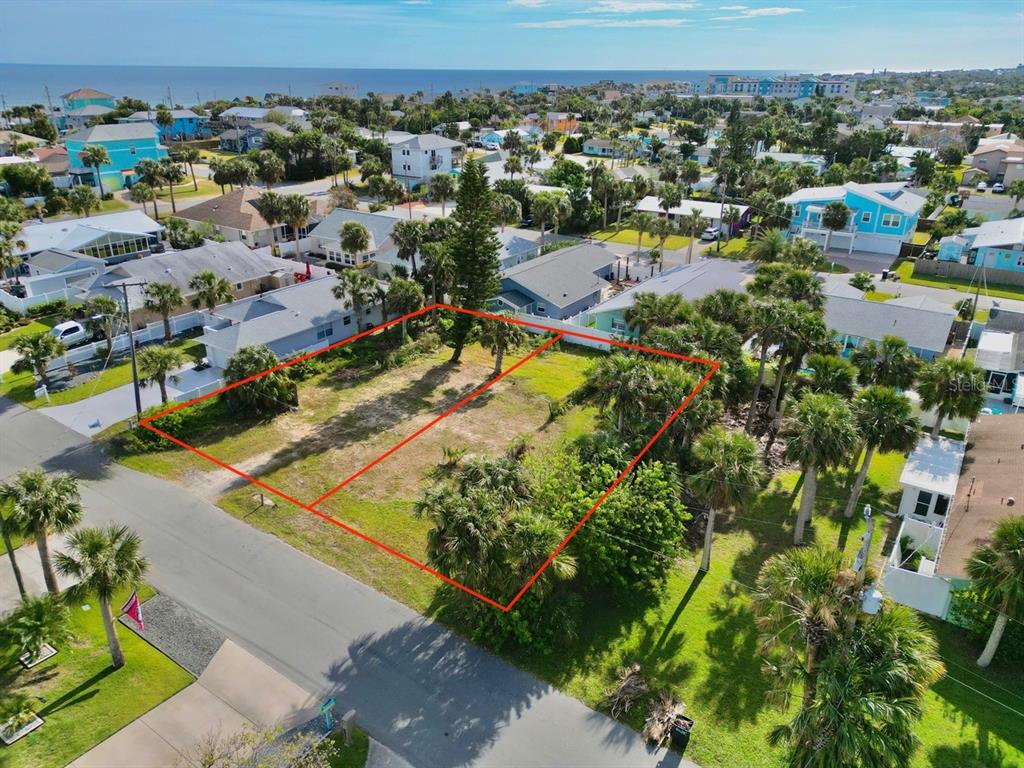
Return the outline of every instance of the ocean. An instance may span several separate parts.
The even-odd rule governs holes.
[[[46,87],[53,103],[58,106],[61,95],[81,87],[89,87],[110,93],[116,97],[131,96],[154,104],[168,101],[168,91],[173,102],[187,106],[210,100],[252,96],[261,99],[267,92],[309,97],[320,95],[322,84],[336,80],[353,85],[361,97],[368,92],[393,94],[423,92],[429,96],[451,91],[506,88],[519,83],[579,85],[605,80],[620,82],[642,82],[652,80],[672,80],[704,83],[710,70],[503,70],[391,69],[346,69],[324,68],[118,66],[0,64],[0,96],[8,106],[24,104],[46,104]],[[736,74],[759,76],[781,74],[776,71],[729,70]]]

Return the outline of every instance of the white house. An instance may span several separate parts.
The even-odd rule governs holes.
[[[967,443],[924,437],[906,464],[900,481],[904,488],[900,509],[903,521],[884,569],[883,582],[887,593],[896,601],[937,617],[946,618],[955,592],[970,585],[966,565],[978,544],[988,538],[1000,520],[1019,513],[1020,498],[1024,498],[1024,443],[1021,439],[1021,423],[1019,415],[1007,414],[996,416],[983,416],[971,425]]]
[[[433,127],[432,131],[435,135],[444,136],[449,132],[449,128],[453,128],[457,136],[463,132],[471,129],[471,124],[467,121],[462,121],[455,121],[451,123],[441,123]]]
[[[717,228],[724,232],[731,227],[721,221],[722,212],[731,207],[739,210],[739,219],[732,227],[732,234],[736,234],[740,229],[748,225],[753,211],[747,206],[725,202],[724,209],[721,203],[699,200],[682,199],[678,206],[671,207],[668,211],[667,216],[670,220],[679,220],[691,215],[693,210],[698,210],[703,218],[707,220],[708,226]],[[661,206],[659,197],[649,194],[636,203],[635,210],[658,216],[665,216],[666,212]]]
[[[393,176],[411,183],[423,182],[435,175],[450,172],[461,165],[463,144],[433,133],[415,136],[391,146]]]

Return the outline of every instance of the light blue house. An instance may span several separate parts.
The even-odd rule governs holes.
[[[97,186],[95,170],[85,165],[80,156],[87,146],[98,145],[105,147],[110,158],[110,164],[101,166],[100,171],[104,191],[116,190],[132,184],[135,178],[134,168],[143,159],[158,160],[168,156],[167,149],[159,143],[155,126],[147,122],[137,123],[98,125],[69,135],[65,139],[69,163],[69,174],[77,178],[78,182]]]
[[[159,134],[160,141],[186,141],[210,138],[209,117],[198,115],[194,111],[186,109],[174,109],[169,111],[173,120],[171,126],[163,127],[157,123],[157,112],[153,110],[136,112],[127,117],[117,119],[119,123],[150,123],[156,127]]]
[[[830,232],[821,221],[825,206],[836,201],[844,203],[850,211],[848,224],[845,228],[831,233],[830,248],[844,250],[848,253],[867,252],[897,256],[903,244],[912,239],[925,198],[908,190],[904,182],[863,184],[849,182],[840,186],[804,188],[782,199],[794,211],[789,230],[791,234],[806,237],[824,246]]]
[[[1024,272],[1024,218],[984,222],[981,226],[965,229],[961,235],[948,236],[940,240],[937,259],[941,261],[954,262],[969,265],[983,265],[987,268],[1010,270],[1016,272]]]
[[[116,101],[112,95],[97,90],[92,88],[85,87],[62,95],[62,101],[65,112],[81,109],[90,106],[103,106],[112,109],[116,108]]]
[[[560,320],[569,318],[599,303],[610,286],[617,258],[615,253],[600,246],[586,243],[552,252],[521,263],[504,270],[501,274],[501,294],[490,301],[491,308],[521,312]]]

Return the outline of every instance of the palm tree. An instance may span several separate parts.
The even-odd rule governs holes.
[[[665,213],[666,217],[671,209],[680,206],[682,199],[682,194],[680,189],[676,184],[670,183],[663,183],[658,190],[659,206]]]
[[[1021,200],[1024,199],[1024,179],[1018,179],[1006,185],[1006,194],[1014,200],[1014,209],[1019,209]]]
[[[728,242],[732,235],[732,231],[735,226],[739,224],[741,217],[740,210],[736,207],[731,205],[727,205],[722,214],[722,223],[726,225],[724,233],[726,242]]]
[[[442,216],[446,216],[446,202],[454,197],[457,187],[456,178],[450,174],[443,173],[432,176],[428,183],[428,189],[431,200],[440,201],[442,208]]]
[[[0,271],[13,273],[15,282],[17,282],[17,268],[22,264],[22,256],[14,252],[18,250],[25,251],[28,247],[27,243],[21,236],[21,225],[16,221],[0,220]]]
[[[985,372],[968,360],[940,357],[921,368],[916,387],[923,410],[935,412],[935,422],[931,431],[932,436],[939,436],[943,421],[949,417],[972,420],[978,416],[983,406],[986,389]]]
[[[44,386],[49,386],[48,367],[50,361],[65,353],[65,345],[47,331],[18,337],[15,341],[14,349],[19,353],[20,357],[16,364],[32,370]]]
[[[281,200],[281,214],[283,219],[292,228],[295,248],[295,259],[301,262],[302,254],[300,244],[300,231],[308,224],[310,212],[309,200],[305,196],[296,193],[284,195]]]
[[[84,184],[78,184],[73,187],[68,196],[68,208],[73,212],[88,217],[93,209],[98,209],[100,205],[100,201],[95,192],[88,186]]]
[[[443,242],[428,242],[423,244],[422,249],[423,263],[430,276],[432,289],[432,303],[436,304],[440,302],[443,297],[451,287],[455,272],[455,265],[449,247]]]
[[[495,358],[495,366],[493,372],[495,376],[501,373],[504,353],[508,349],[513,349],[525,343],[527,335],[521,326],[510,321],[512,317],[511,313],[500,313],[501,317],[509,318],[509,320],[501,320],[490,318],[484,318],[480,324],[481,345],[489,349],[491,353]]]
[[[273,184],[285,177],[286,165],[283,159],[277,154],[269,150],[254,150],[247,155],[256,167],[256,177],[265,184],[267,191],[271,190]]]
[[[880,343],[870,339],[850,353],[850,360],[858,370],[858,380],[861,385],[877,384],[903,390],[911,389],[921,366],[921,361],[901,337],[886,335]]]
[[[202,158],[200,151],[194,147],[185,147],[176,151],[175,155],[177,160],[187,165],[193,181],[194,191],[198,191],[198,184],[193,164],[201,162]]]
[[[758,370],[746,423],[745,429],[748,434],[752,434],[759,396],[765,380],[766,366],[770,350],[780,340],[788,325],[790,304],[782,302],[758,301],[753,306],[750,327],[758,348]]]
[[[603,411],[613,406],[616,414],[616,429],[619,434],[624,434],[627,416],[636,416],[642,407],[646,395],[655,388],[655,376],[652,364],[640,357],[615,354],[605,357],[587,370],[584,383],[578,393],[579,400],[591,402]]]
[[[391,237],[397,247],[397,255],[399,259],[411,262],[412,276],[415,277],[417,272],[416,255],[423,241],[426,231],[426,223],[422,220],[402,220],[395,223]]]
[[[976,548],[967,564],[967,571],[972,581],[972,586],[984,603],[993,607],[998,613],[985,648],[977,661],[978,666],[987,667],[991,662],[997,650],[1008,620],[1024,620],[1024,516],[1016,515],[1005,518],[999,522],[989,541]]]
[[[839,356],[822,354],[812,354],[807,359],[808,367],[812,370],[811,379],[811,390],[817,392],[830,392],[848,399],[853,395],[856,371],[853,365]]]
[[[796,413],[785,431],[786,455],[789,460],[798,462],[801,467],[803,483],[794,536],[794,544],[799,545],[803,543],[805,525],[810,519],[817,491],[817,477],[819,469],[837,466],[847,460],[856,448],[859,439],[853,414],[847,404],[838,396],[827,393],[806,392],[796,405]]]
[[[193,276],[189,282],[189,288],[194,295],[190,302],[193,308],[205,307],[207,311],[212,313],[217,306],[223,303],[231,303],[234,298],[231,284],[224,278],[219,277],[211,271],[203,271]]]
[[[142,348],[137,355],[137,362],[140,376],[144,379],[144,383],[155,384],[159,387],[162,403],[168,403],[168,398],[166,386],[168,379],[173,383],[177,383],[178,378],[173,372],[184,364],[184,355],[178,348],[168,345],[151,345]]]
[[[347,221],[343,225],[340,231],[340,244],[342,251],[350,255],[352,264],[354,265],[358,264],[357,255],[366,251],[369,247],[369,233],[365,226],[358,222],[354,221]]]
[[[62,574],[78,579],[78,583],[67,591],[72,600],[82,600],[91,595],[98,598],[114,669],[122,667],[125,661],[112,614],[110,602],[118,591],[137,587],[148,568],[148,561],[141,555],[141,538],[125,526],[111,525],[104,529],[87,528],[76,531],[68,540],[69,552],[57,554],[57,567]]]
[[[845,517],[850,518],[858,502],[873,455],[876,451],[889,452],[899,451],[905,453],[912,451],[917,444],[920,434],[920,423],[912,413],[912,406],[909,398],[889,386],[871,385],[859,391],[853,399],[853,411],[861,438],[866,446],[860,469],[844,512]]]
[[[82,509],[77,481],[73,476],[63,473],[48,475],[41,469],[19,471],[13,481],[0,486],[0,497],[11,504],[11,516],[17,529],[35,537],[47,590],[53,594],[59,594],[59,586],[52,566],[47,538],[50,533],[63,533],[70,530],[81,521]]]
[[[663,296],[650,292],[640,292],[635,296],[633,305],[624,312],[624,319],[629,330],[636,332],[639,340],[652,328],[657,327],[670,327],[683,321],[688,313],[688,306],[679,294],[670,293]]]
[[[660,217],[653,222],[651,234],[658,239],[658,252],[659,274],[663,271],[665,244],[668,238],[673,232],[674,228],[672,222],[666,218]]]
[[[79,158],[85,166],[93,168],[100,199],[105,196],[100,170],[101,166],[110,164],[111,160],[107,149],[102,145],[97,144],[95,145],[86,145],[82,152],[79,153]]]
[[[416,311],[424,306],[424,295],[423,290],[419,283],[413,280],[396,277],[389,282],[385,298],[386,320],[388,315],[404,316]],[[401,338],[403,342],[406,338],[407,320],[403,319],[401,325]]]
[[[747,249],[747,255],[754,261],[771,263],[782,259],[787,249],[786,232],[776,229],[770,229],[760,232]]]
[[[146,296],[144,305],[147,310],[160,314],[164,325],[164,338],[166,342],[172,340],[172,331],[170,321],[171,314],[177,309],[184,304],[184,299],[180,290],[177,286],[171,283],[154,282],[148,284],[145,289]]]
[[[509,195],[501,193],[496,193],[493,197],[494,212],[496,221],[500,226],[503,233],[506,226],[516,224],[522,220],[522,206],[519,201]]]
[[[132,201],[142,206],[144,212],[147,203],[153,202],[154,219],[158,218],[158,213],[156,199],[156,192],[150,185],[141,181],[134,184],[130,190],[130,196]]]
[[[637,234],[637,242],[635,258],[638,265],[644,236],[648,234],[654,226],[655,218],[649,214],[642,212],[635,212],[629,219],[627,223],[629,227],[635,230]]]
[[[816,664],[814,694],[807,697],[791,722],[777,727],[768,736],[772,746],[788,745],[785,768],[831,768],[835,766],[885,766],[889,768],[909,768],[919,740],[916,734],[926,692],[945,673],[935,638],[917,614],[909,608],[886,601],[876,614],[862,617],[850,631],[832,640],[823,658]]]
[[[365,306],[371,301],[378,288],[377,280],[369,274],[363,271],[355,269],[348,269],[337,272],[338,284],[332,290],[334,296],[343,302],[344,308],[353,310],[356,317],[356,328],[357,332],[362,330]]]
[[[738,509],[743,507],[764,481],[766,473],[757,444],[746,434],[728,432],[719,425],[698,437],[693,449],[694,460],[699,468],[690,479],[690,485],[707,507],[707,519],[701,569],[704,573],[709,570],[715,518],[718,512]]]
[[[23,597],[23,603],[6,616],[0,626],[0,634],[15,647],[17,653],[30,665],[40,654],[45,644],[56,645],[65,643],[73,639],[70,627],[70,611],[61,600],[50,593],[42,596]]]
[[[4,508],[6,504],[0,503],[0,536],[3,540],[6,551],[22,601],[26,601],[28,597],[24,581],[12,541],[12,536],[21,534],[8,512]]]
[[[176,204],[174,194],[174,186],[180,183],[184,178],[184,173],[176,161],[170,157],[164,157],[158,161],[160,177],[163,183],[167,185],[169,193],[172,209],[172,213],[176,213]]]
[[[766,657],[767,670],[776,683],[771,695],[783,708],[788,709],[792,687],[802,682],[805,706],[815,698],[819,657],[824,648],[846,627],[850,617],[855,616],[860,606],[854,579],[847,577],[844,567],[844,554],[837,550],[818,548],[797,549],[793,548],[772,556],[762,565],[752,597],[762,650]],[[769,654],[777,655],[777,661]]]
[[[692,259],[693,249],[695,242],[700,235],[709,225],[708,219],[704,218],[698,208],[693,208],[688,216],[684,217],[680,222],[681,229],[686,232],[689,236],[687,263],[692,263]]]
[[[173,125],[174,119],[171,113],[168,109],[162,108],[156,111],[155,118],[155,122],[162,129],[160,139],[166,141],[170,139],[168,134],[170,129]]]
[[[571,207],[568,200],[562,192],[541,192],[534,195],[531,200],[530,209],[540,228],[541,235],[540,246],[543,251],[544,243],[545,227],[548,222],[556,226],[559,220],[568,216],[571,211]]]
[[[279,253],[276,237],[276,226],[285,221],[285,213],[283,201],[283,197],[277,193],[268,190],[262,193],[253,203],[260,215],[269,226],[272,237],[272,250],[275,254]]]
[[[842,201],[834,201],[827,203],[822,212],[821,219],[822,225],[828,230],[823,250],[826,254],[829,251],[831,243],[832,236],[834,232],[844,229],[848,225],[850,214],[850,210]]]
[[[87,300],[84,305],[86,315],[90,318],[87,324],[91,326],[93,330],[103,334],[106,345],[106,357],[110,356],[112,352],[113,341],[120,323],[125,319],[122,304],[109,296],[97,295]]]

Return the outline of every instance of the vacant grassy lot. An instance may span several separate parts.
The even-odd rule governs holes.
[[[35,700],[35,712],[46,721],[44,725],[12,746],[0,748],[0,763],[9,768],[60,768],[191,683],[194,677],[135,634],[123,628],[118,631],[128,663],[119,670],[112,669],[98,604],[91,600],[87,611],[80,605],[72,606],[72,625],[75,637],[68,647],[60,647],[57,655],[30,670],[22,670],[8,648],[3,651],[2,687],[25,692]],[[153,594],[153,589],[145,587],[138,591],[144,600]],[[127,594],[117,596],[113,603],[120,606]]]
[[[449,366],[447,348],[388,372],[355,374],[343,368],[300,384],[300,410],[240,430],[227,419],[193,441],[195,446],[308,505],[490,379],[494,359],[478,345],[466,348],[460,366]],[[548,401],[564,396],[580,383],[588,355],[573,351],[551,351],[528,363],[333,495],[320,506],[334,518],[423,562],[428,522],[415,516],[413,508],[433,470],[445,459],[444,449],[466,450],[470,453],[500,455],[519,436],[538,448],[588,431],[594,418],[592,410],[575,408],[551,422]],[[391,555],[275,497],[276,507],[261,506],[253,486],[184,449],[124,458],[126,464],[182,482],[220,504],[227,511],[282,538],[359,579],[424,611],[430,605],[437,579],[400,563]],[[529,350],[523,349],[506,356],[505,368]]]
[[[708,768],[776,768],[783,754],[767,746],[766,735],[791,715],[771,708],[764,699],[769,685],[762,671],[748,593],[764,560],[790,546],[799,490],[799,473],[785,470],[743,512],[718,522],[710,574],[697,574],[699,552],[683,552],[666,585],[653,593],[592,593],[577,637],[553,655],[510,652],[510,659],[598,709],[619,667],[638,661],[655,689],[671,689],[686,705],[696,724],[688,755]],[[314,499],[488,377],[492,358],[480,347],[470,347],[458,369],[446,365],[447,349],[394,371],[363,375],[325,374],[300,386],[301,411],[255,425],[226,424],[200,437],[197,445],[306,501]],[[537,455],[547,446],[593,428],[594,411],[574,409],[549,424],[547,403],[576,387],[589,354],[567,346],[529,362],[464,411],[458,412],[344,488],[323,505],[333,516],[421,560],[427,525],[412,513],[413,502],[447,447],[495,454],[518,435],[529,435]],[[997,665],[983,672],[972,665],[976,651],[957,628],[934,622],[950,674],[929,693],[915,768],[1018,768],[1024,761],[1024,721],[1002,705],[1020,710],[1024,699],[1024,672]],[[429,615],[436,609],[437,581],[359,539],[281,501],[274,508],[261,506],[253,488],[181,450],[123,459],[128,464],[175,479],[218,500],[226,510]],[[852,560],[865,524],[859,516],[848,522],[842,516],[849,479],[846,470],[821,477],[816,513],[807,535],[814,543],[841,549]],[[904,457],[893,453],[875,457],[863,497],[878,513],[895,507]],[[891,545],[890,521],[880,515],[872,552],[876,561]],[[625,720],[640,728],[646,707],[637,707]]]
[[[70,404],[132,382],[130,362],[127,358],[125,360],[106,368],[82,383],[72,387],[51,392],[49,402],[44,398],[35,398],[36,379],[32,372],[17,373],[8,372],[0,378],[0,395],[14,400],[29,408],[36,408],[54,405]],[[204,356],[204,348],[194,339],[178,339],[171,342],[171,346],[177,347],[186,356],[186,360],[198,361]]]

